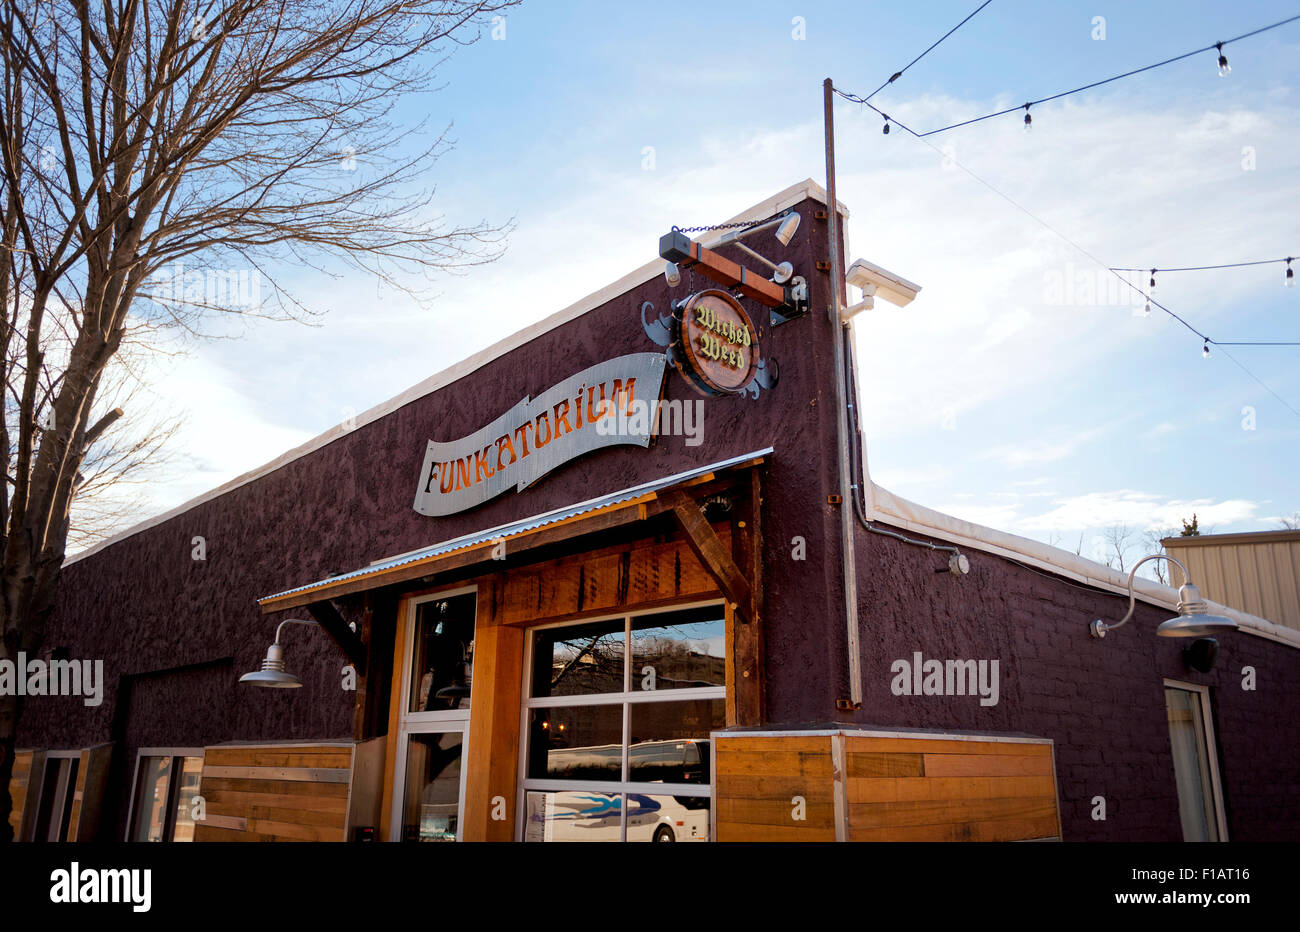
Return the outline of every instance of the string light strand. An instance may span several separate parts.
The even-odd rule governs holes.
[[[918,132],[891,118],[892,122],[918,138],[928,137],[1002,116],[1024,109],[1028,126],[1029,107],[1057,100],[1184,60],[1211,51],[1218,53],[1220,75],[1225,75],[1230,69],[1222,52],[1222,47],[1260,34],[1300,20],[1300,14],[1286,19],[1164,60],[1065,91],[977,117],[923,132]],[[848,100],[865,105],[880,112],[865,98],[836,89],[836,93]]]

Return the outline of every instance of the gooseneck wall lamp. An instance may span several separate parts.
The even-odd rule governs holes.
[[[286,624],[318,625],[317,621],[291,618],[283,621],[277,627],[273,644],[268,649],[267,654],[259,671],[247,673],[240,678],[240,683],[245,682],[268,688],[298,688],[302,686],[302,682],[297,676],[285,671],[282,646],[280,642],[281,631]]]
[[[1157,635],[1165,637],[1204,637],[1235,630],[1239,627],[1233,620],[1224,616],[1209,614],[1207,601],[1202,599],[1196,586],[1192,584],[1187,570],[1177,559],[1163,554],[1155,554],[1143,558],[1133,566],[1128,582],[1130,602],[1127,614],[1118,622],[1109,624],[1099,619],[1090,623],[1090,633],[1095,638],[1104,638],[1107,632],[1123,626],[1133,616],[1135,607],[1134,577],[1138,568],[1148,561],[1162,559],[1175,564],[1182,570],[1185,582],[1179,589],[1178,615],[1161,623],[1157,628]]]

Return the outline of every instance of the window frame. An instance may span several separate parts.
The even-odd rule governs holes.
[[[479,585],[469,585],[452,588],[409,598],[406,607],[405,629],[402,648],[402,663],[401,692],[390,701],[400,702],[392,781],[392,802],[388,837],[395,842],[403,842],[402,827],[406,803],[405,798],[410,737],[414,734],[440,734],[459,733],[461,744],[460,783],[458,791],[457,842],[463,841],[465,821],[465,802],[469,759],[470,717],[475,700],[475,678],[471,677],[469,708],[415,713],[409,711],[412,683],[416,628],[421,604],[473,593],[475,601],[475,635],[480,598]]]
[[[1209,789],[1220,842],[1227,842],[1229,838],[1218,760],[1219,756],[1219,747],[1212,718],[1210,689],[1206,686],[1165,677],[1162,682],[1163,687],[1178,689],[1198,694],[1199,700],[1202,734],[1205,744],[1210,785]],[[1168,701],[1165,705],[1167,717]],[[1172,738],[1170,750],[1172,756]]]
[[[45,789],[47,774],[52,761],[76,760],[76,774],[70,765],[65,773],[62,766],[53,790],[54,801],[59,803],[58,811],[50,810],[50,823],[57,819],[57,843],[68,841],[66,833],[70,820],[72,807],[75,803],[76,782],[80,774],[80,765],[83,749],[51,750],[44,752],[34,821],[32,823],[33,842],[49,842],[47,825],[46,837],[37,837],[42,813],[47,801]]]
[[[161,843],[175,843],[176,810],[180,781],[174,778],[183,771],[183,763],[178,771],[176,764],[177,759],[196,758],[203,761],[206,748],[183,747],[148,747],[138,749],[130,789],[127,820],[123,840],[132,844],[135,824],[137,794],[142,762],[147,758],[171,758],[171,769],[168,775],[167,798],[165,805],[164,838]],[[137,843],[146,844],[151,842],[144,841]]]
[[[525,639],[521,690],[516,801],[515,840],[522,843],[527,829],[527,793],[574,791],[626,796],[630,794],[705,797],[710,800],[708,842],[715,839],[713,741],[709,739],[710,782],[706,785],[689,784],[648,783],[628,780],[608,781],[558,780],[528,777],[528,759],[531,736],[529,725],[530,712],[538,708],[608,705],[622,705],[622,776],[629,775],[630,759],[629,744],[631,707],[637,703],[703,700],[723,700],[725,708],[727,685],[651,691],[633,691],[630,658],[632,624],[637,620],[658,615],[715,607],[720,610],[724,633],[724,668],[728,649],[725,633],[728,629],[726,600],[715,598],[636,610],[609,613],[536,625],[527,630]],[[537,634],[546,630],[620,620],[624,621],[624,688],[623,692],[567,696],[531,697]],[[627,805],[620,805],[620,843],[627,843]]]

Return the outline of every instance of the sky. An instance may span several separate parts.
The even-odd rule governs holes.
[[[898,129],[883,135],[881,116],[847,100],[835,102],[839,198],[849,209],[849,251],[923,286],[905,309],[882,302],[854,320],[864,434],[872,479],[897,494],[958,517],[1104,558],[1106,528],[1128,527],[1131,564],[1146,533],[1168,531],[1196,512],[1202,532],[1268,530],[1300,509],[1300,347],[1214,347],[1204,359],[1201,339],[1155,307],[1149,318],[1104,267],[1188,267],[1300,255],[1300,22],[1225,46],[1233,72],[1220,79],[1212,52],[1034,108],[1029,132],[1019,112],[920,140]],[[421,302],[341,266],[333,277],[291,268],[273,270],[320,316],[312,324],[242,321],[218,327],[237,339],[201,341],[149,362],[150,407],[185,419],[168,456],[148,479],[124,526],[174,507],[251,469],[656,258],[658,236],[671,227],[718,223],[807,176],[825,184],[821,81],[866,96],[975,8],[979,1],[619,4],[529,0],[438,69],[438,91],[399,103],[398,120],[449,128],[455,142],[426,179],[448,223],[513,223],[506,254],[494,263],[439,277]],[[1153,63],[1300,13],[1300,2],[993,2],[872,101],[918,132],[946,125]],[[1284,289],[1283,265],[1159,275],[1153,296],[1216,341],[1300,341],[1300,288]]]

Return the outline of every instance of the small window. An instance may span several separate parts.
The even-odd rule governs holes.
[[[178,841],[193,841],[195,824],[192,809],[195,797],[199,794],[203,762],[203,749],[143,749],[138,759],[132,801],[128,840],[146,842]]]

